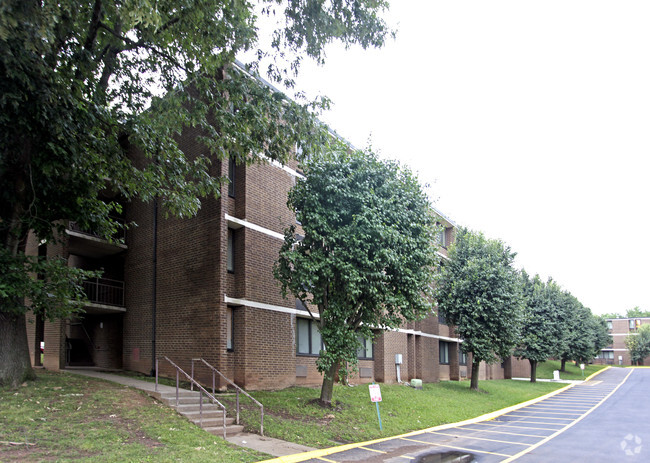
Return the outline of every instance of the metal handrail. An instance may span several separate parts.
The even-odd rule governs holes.
[[[83,287],[87,297],[90,302],[98,303],[117,306],[124,307],[124,281],[105,278],[95,278],[91,279],[83,280]]]
[[[260,435],[263,436],[264,408],[262,404],[224,375],[214,367],[202,358],[192,359],[192,384],[196,382],[193,380],[194,374],[194,361],[200,361],[212,370],[212,393],[215,394],[215,373],[219,374],[223,379],[235,388],[236,392],[236,423],[239,424],[240,406],[239,394],[240,392],[244,394],[260,407],[261,418],[260,425]]]
[[[202,411],[203,393],[222,409],[223,413],[223,436],[226,440],[226,407],[222,404],[211,394],[189,375],[185,372],[177,365],[166,356],[160,357],[170,363],[176,370],[176,408],[179,404],[179,373],[182,373],[190,382],[192,386],[192,390],[195,383],[199,391],[199,417],[200,425],[202,428]],[[159,359],[156,357],[156,374],[155,391],[158,392],[158,383]]]

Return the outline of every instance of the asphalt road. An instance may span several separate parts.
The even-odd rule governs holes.
[[[319,463],[326,462],[428,463],[451,462],[463,463],[474,462],[489,463],[530,462],[650,462],[650,369],[634,369],[610,368],[587,381],[538,402],[500,415],[495,418],[447,427],[439,427],[373,442],[362,443],[286,457],[270,461]]]
[[[625,369],[613,368],[595,377],[593,382],[603,380],[612,386],[618,382],[621,386],[598,407],[571,427],[547,442],[514,461],[523,463],[546,462],[650,462],[650,369]],[[589,382],[573,389],[587,389]]]

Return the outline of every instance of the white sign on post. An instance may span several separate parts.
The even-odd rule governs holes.
[[[580,364],[580,369],[583,370],[585,369],[585,364]]]
[[[370,384],[369,387],[371,402],[381,402],[382,400],[379,384]]]

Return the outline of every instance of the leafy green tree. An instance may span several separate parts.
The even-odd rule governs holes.
[[[304,238],[299,241],[295,226],[288,228],[274,271],[275,276],[281,283],[283,295],[290,293],[305,304],[317,306],[319,318],[312,316],[318,325],[324,346],[316,363],[323,376],[320,400],[323,405],[331,404],[335,376],[345,377],[348,373],[347,366],[356,366],[359,338],[373,339],[373,330],[397,328],[406,320],[416,320],[432,312],[431,286],[437,261],[435,242],[436,231],[435,218],[426,197],[412,173],[395,162],[381,161],[371,152],[353,151],[340,145],[324,158],[308,160],[304,164],[305,179],[298,181],[289,194],[288,206],[294,210],[304,232]]]
[[[609,312],[607,313],[601,314],[600,316],[603,320],[621,318],[625,318],[625,316],[620,314],[621,313]]]
[[[590,309],[582,305],[577,298],[568,292],[564,292],[563,297],[562,316],[565,320],[564,325],[562,349],[557,353],[561,360],[561,371],[565,371],[566,361],[571,361],[587,363],[593,359],[601,349],[611,343],[611,338],[608,333],[605,321],[599,317],[593,315]]]
[[[625,340],[626,346],[630,353],[631,359],[633,364],[642,365],[644,364],[644,359],[650,356],[650,325],[644,324],[639,327],[637,334],[630,334]]]
[[[599,353],[601,349],[611,344],[612,342],[612,338],[607,327],[607,322],[598,316],[592,315],[592,325],[594,344],[594,352],[593,356],[595,356]]]
[[[71,272],[64,263],[57,266],[28,262],[24,252],[27,234],[31,229],[40,240],[53,240],[67,219],[109,238],[119,225],[108,214],[121,211],[119,201],[101,201],[97,193],[106,188],[120,194],[122,201],[159,198],[168,212],[185,218],[200,209],[200,197],[218,195],[223,181],[212,161],[233,157],[240,163],[253,161],[252,153],[283,161],[297,144],[306,156],[317,151],[325,130],[317,123],[315,111],[327,101],[295,103],[233,64],[236,55],[248,51],[270,60],[269,78],[290,85],[304,55],[322,62],[324,46],[333,41],[370,47],[382,45],[389,31],[379,14],[388,7],[385,1],[363,0],[340,2],[261,0],[259,14],[250,2],[208,0],[68,1],[4,0],[0,7],[0,261],[8,263],[0,269],[0,366],[0,385],[15,385],[31,375],[24,322],[25,300],[33,299],[40,286],[27,278],[30,269],[38,271],[50,284],[74,300],[82,274]],[[281,18],[269,49],[257,49],[257,15],[275,17]],[[176,141],[184,128],[192,128],[204,146],[200,152],[182,153]],[[34,305],[35,312],[45,318],[66,316],[77,305]],[[12,272],[20,272],[19,283],[8,286]],[[145,162],[135,162],[130,153],[140,152]],[[252,61],[250,69],[254,74],[259,64]]]
[[[626,317],[629,318],[646,318],[650,317],[650,311],[645,311],[641,310],[638,306],[632,309],[628,309],[626,313]]]
[[[445,314],[448,322],[454,325],[457,335],[463,339],[462,348],[465,352],[472,353],[472,366],[471,389],[478,390],[479,362],[495,363],[510,356],[513,348],[518,340],[521,324],[523,307],[519,275],[512,265],[515,254],[500,241],[485,238],[483,234],[460,228],[457,233],[456,240],[449,250],[449,261],[444,264],[438,281],[435,295],[441,312]]]
[[[545,284],[537,274],[532,280],[526,272],[522,271],[521,275],[524,299],[524,310],[521,334],[513,355],[519,358],[528,360],[531,367],[530,382],[536,382],[536,370],[538,363],[546,361],[550,357],[558,350],[558,341],[561,337],[562,329],[561,324],[562,320],[559,316],[559,310],[556,304],[556,296],[560,291],[558,285],[551,279]]]

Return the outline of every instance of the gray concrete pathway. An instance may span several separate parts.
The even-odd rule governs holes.
[[[277,457],[312,451],[315,450],[314,448],[273,438],[261,436],[257,434],[241,433],[237,435],[229,437],[226,440],[236,445],[252,449]],[[86,369],[67,369],[63,372],[86,376],[109,381],[142,390],[151,395],[155,392],[155,382],[151,382],[138,379],[105,372]],[[165,393],[163,392],[175,393],[176,387],[158,384],[158,392]]]

